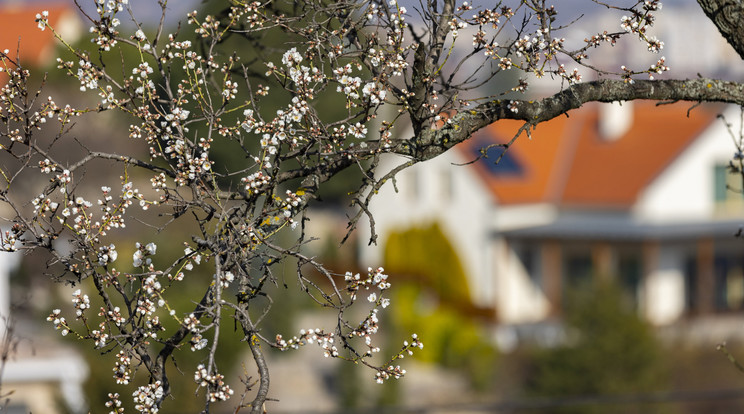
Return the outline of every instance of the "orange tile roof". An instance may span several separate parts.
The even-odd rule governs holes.
[[[14,60],[19,56],[22,66],[39,66],[47,64],[53,61],[53,56],[55,41],[50,30],[41,31],[35,22],[35,15],[44,10],[49,11],[49,22],[54,28],[60,20],[74,11],[70,6],[65,3],[56,2],[42,3],[18,3],[12,2],[0,5],[0,50],[8,49],[10,57]]]
[[[530,139],[522,135],[507,153],[523,169],[519,175],[496,174],[489,172],[485,163],[493,160],[480,160],[472,166],[500,204],[514,204],[548,202],[563,206],[576,206],[619,208],[628,208],[633,204],[644,189],[714,120],[717,113],[715,107],[701,106],[686,114],[690,105],[685,103],[657,106],[652,102],[637,101],[633,103],[632,124],[624,134],[615,140],[603,140],[599,131],[599,104],[590,104],[563,116],[537,126]],[[485,143],[503,143],[512,138],[522,123],[513,121],[500,121],[491,125],[458,148],[468,154],[472,154]]]

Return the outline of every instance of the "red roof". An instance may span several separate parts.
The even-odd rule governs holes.
[[[564,116],[539,125],[531,132],[532,140],[522,135],[507,153],[513,164],[519,166],[519,174],[500,174],[489,170],[486,163],[495,161],[490,159],[480,160],[473,166],[501,204],[537,203],[546,202],[567,206],[626,208],[634,204],[642,191],[714,121],[719,107],[699,106],[686,115],[691,104],[685,103],[658,106],[653,102],[637,101],[625,107],[633,111],[631,124],[621,136],[611,140],[601,137],[599,104],[588,104]],[[508,142],[523,123],[514,121],[500,121],[491,125],[458,148],[471,155],[485,144]]]
[[[75,11],[66,3],[55,2],[45,3],[35,3],[28,4],[12,2],[8,4],[3,4],[0,8],[0,50],[9,50],[8,54],[14,61],[20,54],[20,61],[23,66],[39,66],[47,64],[53,61],[56,42],[51,31],[47,29],[43,31],[38,28],[35,19],[36,14],[45,10],[49,12],[49,23],[56,28],[63,18],[75,17]]]

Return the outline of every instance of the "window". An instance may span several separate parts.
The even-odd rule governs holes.
[[[498,146],[497,142],[508,142],[508,139],[504,140],[499,137],[492,137],[476,136],[471,151],[472,157],[480,158],[477,163],[483,167],[487,173],[493,176],[504,177],[518,177],[523,176],[525,172],[522,164],[512,150],[508,150],[502,146]]]
[[[594,270],[591,253],[589,249],[582,249],[570,250],[564,254],[563,263],[563,286],[564,294],[572,290],[588,287],[591,283]]]
[[[736,310],[744,308],[744,263],[741,258],[737,258],[732,256],[717,256],[714,263],[715,285],[715,305],[717,310]]]
[[[698,262],[695,255],[689,255],[685,262],[684,278],[685,282],[685,306],[687,310],[693,312],[698,310],[698,297],[697,299],[698,291]]]
[[[519,260],[530,280],[534,288],[542,290],[543,286],[541,270],[540,257],[534,244],[526,242],[518,244],[513,247],[516,254]]]
[[[633,308],[637,308],[639,301],[639,293],[643,270],[641,252],[637,250],[621,250],[618,252],[617,269],[618,285],[622,290],[626,299],[629,301]]]
[[[724,164],[719,164],[715,166],[714,175],[714,198],[717,208],[724,213],[732,213],[739,212],[744,206],[744,193],[742,183],[743,176],[740,173],[732,172],[728,166]]]
[[[507,151],[505,147],[486,147],[485,153],[485,157],[481,158],[478,162],[483,163],[489,173],[495,176],[519,176],[523,175],[523,169],[520,163],[516,160],[511,151]],[[474,155],[481,156],[481,147],[474,151]]]
[[[715,165],[715,178],[714,182],[715,200],[717,202],[724,202],[728,196],[727,181],[728,172],[726,166],[720,165]]]

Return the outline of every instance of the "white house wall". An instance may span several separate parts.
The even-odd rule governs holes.
[[[651,222],[690,221],[711,220],[715,214],[714,187],[714,167],[718,164],[727,164],[734,154],[735,150],[731,137],[721,121],[717,120],[677,158],[646,189],[640,197],[634,209],[637,218]],[[731,107],[726,112],[726,119],[730,122],[740,119],[739,109]]]
[[[547,225],[553,222],[558,216],[558,211],[556,207],[548,203],[534,203],[536,204],[501,205],[497,208],[492,215],[493,223],[492,221],[493,228],[500,232],[525,228]]]
[[[503,238],[497,238],[493,243],[494,270],[496,285],[496,308],[500,323],[508,324],[516,324],[536,322],[544,319],[549,315],[550,307],[546,297],[539,286],[535,285],[526,271],[519,257]],[[535,266],[537,271],[540,266]]]
[[[11,272],[17,268],[21,257],[21,253],[11,253],[5,252],[0,254],[0,336],[5,332],[7,318],[10,318],[10,278]]]
[[[655,260],[655,264],[646,276],[644,285],[645,289],[644,300],[642,304],[642,310],[648,321],[656,325],[666,325],[676,321],[682,316],[685,310],[685,283],[683,271],[685,263],[684,250],[672,246],[659,246],[658,255]]]

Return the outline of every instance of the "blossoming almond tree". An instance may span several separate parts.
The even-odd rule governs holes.
[[[572,18],[541,0],[502,1],[473,4],[453,0],[342,2],[225,1],[221,12],[209,16],[191,12],[178,32],[168,33],[164,25],[167,1],[160,0],[163,17],[155,29],[144,28],[127,0],[91,0],[93,8],[82,7],[94,45],[88,50],[76,48],[57,35],[44,10],[36,16],[39,29],[53,31],[69,58],[59,59],[58,68],[79,84],[80,93],[97,99],[96,105],[76,108],[29,86],[33,76],[8,50],[1,55],[8,81],[0,94],[1,146],[11,163],[3,167],[0,201],[9,212],[1,246],[6,251],[45,250],[63,270],[67,281],[79,286],[69,303],[53,310],[47,319],[64,335],[72,335],[116,356],[109,405],[112,412],[122,412],[119,388],[143,376],[131,397],[140,413],[157,412],[171,392],[172,354],[184,346],[204,355],[194,374],[195,386],[204,391],[205,413],[214,402],[229,400],[235,394],[215,360],[226,323],[239,325],[258,372],[257,382],[246,381],[244,394],[253,396],[233,403],[237,411],[263,412],[271,384],[263,348],[293,349],[308,344],[318,344],[326,357],[345,359],[371,368],[378,383],[405,374],[397,361],[423,345],[415,334],[387,359],[372,358],[380,351],[373,341],[391,282],[380,267],[359,275],[328,268],[305,253],[307,208],[328,181],[346,168],[360,169],[363,177],[352,198],[357,213],[348,219],[350,232],[362,216],[369,216],[375,242],[374,221],[367,207],[374,194],[404,168],[437,156],[491,123],[505,118],[525,121],[520,133],[587,103],[642,99],[744,103],[744,85],[715,79],[653,80],[653,76],[669,70],[663,56],[648,68],[621,67],[614,73],[593,65],[590,54],[598,48],[610,48],[623,37],[634,38],[656,55],[664,43],[650,34],[660,1],[594,2],[617,14],[617,25],[572,45],[562,37]],[[314,328],[286,337],[261,330],[261,321],[272,306],[266,287],[279,283],[277,266],[291,259],[296,265],[296,285],[321,306],[337,310],[337,323],[332,328]],[[128,124],[129,145],[146,147],[146,151],[107,151],[75,143],[76,119],[114,114]],[[736,52],[744,58],[743,4],[732,0],[698,0]],[[503,99],[504,94],[525,91],[533,78],[554,77],[562,90],[538,100]],[[203,290],[187,309],[173,302],[185,278],[199,279]],[[388,153],[403,155],[408,160],[381,178],[374,171],[381,156]],[[157,231],[182,249],[177,257],[160,258],[157,245],[148,238]],[[210,150],[225,144],[244,157],[243,163],[217,163]],[[144,222],[154,230],[138,233],[139,244],[122,247],[121,233]],[[96,162],[121,176],[117,182],[85,171]],[[82,147],[82,156],[72,159],[58,155],[59,142]],[[358,302],[369,307],[361,320],[348,320],[348,308]],[[603,80],[582,83],[581,69],[602,74]],[[33,198],[24,200],[30,176],[44,176],[33,189]],[[482,96],[483,86],[503,87],[496,95]],[[514,73],[514,83],[504,87],[502,73]],[[178,240],[186,227],[194,230],[186,239]],[[211,278],[194,271],[209,266]],[[118,252],[133,249],[131,260]]]

